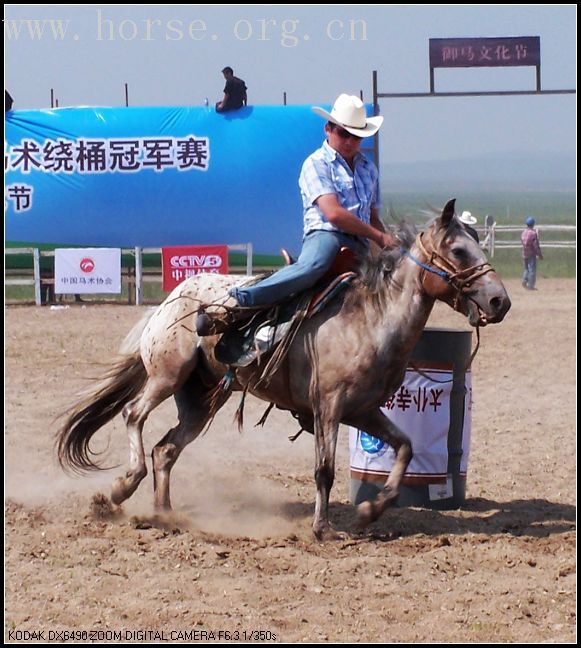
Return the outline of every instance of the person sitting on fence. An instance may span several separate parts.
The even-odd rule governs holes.
[[[224,90],[224,96],[222,100],[216,104],[216,112],[224,112],[239,109],[247,105],[247,87],[244,81],[234,76],[232,68],[228,66],[222,69],[223,76],[226,80],[226,84]]]

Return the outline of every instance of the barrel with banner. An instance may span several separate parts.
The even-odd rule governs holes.
[[[471,349],[471,332],[437,328],[426,328],[412,353],[402,385],[383,407],[383,412],[411,438],[414,456],[404,477],[397,505],[442,509],[460,508],[465,501],[467,469],[470,443],[472,390],[469,365]],[[351,481],[351,501],[356,504],[376,496],[393,468],[396,453],[386,444],[355,427],[349,429]]]

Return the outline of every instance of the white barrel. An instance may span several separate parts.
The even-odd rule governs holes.
[[[467,470],[470,444],[472,391],[471,386],[471,374],[468,368],[471,350],[471,332],[446,329],[426,328],[414,349],[402,385],[382,409],[386,415],[411,439],[414,456],[404,477],[397,505],[442,509],[460,508],[465,501]],[[395,452],[381,441],[355,428],[350,428],[351,501],[355,504],[375,498],[394,466]]]

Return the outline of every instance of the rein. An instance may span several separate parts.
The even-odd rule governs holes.
[[[410,362],[408,366],[414,371],[423,377],[435,383],[439,383],[443,384],[453,382],[454,378],[446,380],[440,380],[436,379],[425,372],[415,363]],[[480,327],[476,325],[477,342],[475,347],[469,358],[467,363],[464,369],[465,372],[469,370],[476,355],[479,349],[480,343]]]

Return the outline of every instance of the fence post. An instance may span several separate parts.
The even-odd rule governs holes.
[[[40,254],[38,248],[33,248],[33,261],[34,283],[35,305],[40,306],[41,304],[41,296],[40,273]]]
[[[248,276],[252,275],[253,269],[253,247],[252,243],[247,243],[246,246],[247,259],[246,272],[247,276]]]
[[[142,249],[139,247],[135,247],[135,302],[138,306],[142,305]]]

